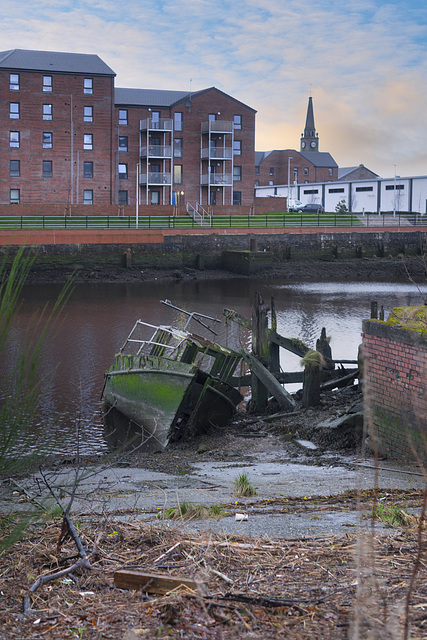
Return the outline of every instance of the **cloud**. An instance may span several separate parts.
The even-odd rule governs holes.
[[[21,0],[13,6],[4,2],[0,10],[2,48],[27,48],[96,53],[117,73],[116,86],[168,89],[190,89],[197,90],[210,86],[216,86],[257,110],[257,149],[299,148],[299,138],[304,126],[308,94],[313,94],[316,126],[322,150],[331,152],[339,164],[346,166],[363,163],[379,173],[387,173],[394,164],[403,165],[414,173],[427,173],[425,149],[427,145],[424,123],[427,101],[426,73],[427,69],[427,10],[421,0],[397,0],[393,2],[377,0],[270,0],[267,6],[261,6],[258,0],[175,0],[123,0],[119,3],[108,0],[41,0],[36,4]]]

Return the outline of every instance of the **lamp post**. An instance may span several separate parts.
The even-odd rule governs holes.
[[[393,214],[394,218],[396,215],[396,165],[394,165],[394,199]]]
[[[287,209],[289,212],[289,203],[290,185],[290,162],[293,158],[292,157],[288,157],[288,176],[287,201]]]
[[[139,206],[139,163],[137,163],[136,166],[136,197],[135,201],[136,205],[136,229],[138,229],[138,224],[139,220],[138,219],[139,209],[138,204]]]

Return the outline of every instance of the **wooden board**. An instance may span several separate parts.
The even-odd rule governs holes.
[[[137,570],[117,570],[114,575],[114,584],[116,588],[135,590],[142,590],[149,593],[165,594],[181,587],[189,590],[197,591],[197,584],[192,580],[186,578],[174,577],[165,575],[148,573]]]

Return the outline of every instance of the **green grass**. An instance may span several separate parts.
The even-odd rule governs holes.
[[[401,507],[397,505],[384,505],[380,504],[372,508],[369,514],[369,518],[383,522],[386,526],[393,527],[407,527],[412,525],[416,522],[416,518],[410,514],[409,514]]]
[[[363,226],[356,216],[349,215],[323,214],[271,213],[264,215],[234,215],[226,216],[221,215],[212,217],[212,228],[258,228],[327,227],[357,227]],[[86,216],[78,215],[67,216],[59,215],[47,216],[0,216],[0,229],[20,229],[24,230],[41,229],[136,229],[136,216],[100,216],[90,215]],[[138,221],[138,229],[158,229],[171,228],[182,229],[201,228],[188,215],[175,216],[159,215],[144,216],[140,215]]]
[[[246,473],[242,473],[234,479],[234,495],[237,497],[248,497],[257,495],[257,491],[252,484],[247,474]]]

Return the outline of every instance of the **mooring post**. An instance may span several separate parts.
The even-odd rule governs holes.
[[[312,351],[305,357],[304,380],[302,390],[302,401],[303,407],[316,407],[320,402],[320,378],[321,354],[316,351]]]
[[[270,340],[269,343],[270,365],[269,370],[274,374],[280,372],[280,349],[279,345],[274,342]],[[271,297],[271,328],[270,333],[277,334],[277,321],[274,297]]]
[[[252,316],[252,354],[267,368],[269,368],[270,359],[268,335],[268,320],[267,315],[268,309],[264,304],[263,300],[260,294],[256,292],[255,295]],[[265,386],[253,372],[251,377],[252,395],[252,403],[254,411],[261,411],[266,407],[269,395],[267,388]]]

